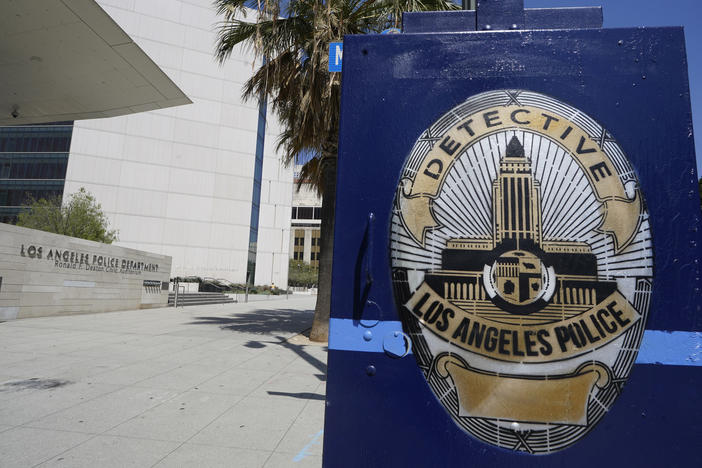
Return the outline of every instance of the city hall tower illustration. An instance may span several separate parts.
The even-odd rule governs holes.
[[[442,253],[442,269],[427,272],[425,279],[439,295],[466,310],[470,310],[482,317],[505,323],[532,324],[547,323],[572,317],[585,311],[605,298],[616,289],[616,282],[598,277],[596,257],[588,244],[574,240],[544,239],[540,183],[534,176],[531,160],[526,156],[522,143],[517,137],[512,136],[500,161],[497,177],[492,181],[492,237],[450,239]]]

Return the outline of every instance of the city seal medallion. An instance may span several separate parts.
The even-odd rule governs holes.
[[[545,454],[564,449],[585,435],[604,417],[621,392],[636,358],[646,323],[652,287],[653,265],[652,241],[644,197],[635,172],[623,150],[607,130],[583,112],[549,96],[524,90],[496,90],[475,95],[446,113],[421,134],[407,155],[393,204],[390,251],[395,297],[405,328],[411,338],[415,357],[432,391],[457,425],[479,440],[502,448],[534,454]]]

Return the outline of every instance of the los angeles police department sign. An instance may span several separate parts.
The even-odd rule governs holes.
[[[648,216],[636,176],[621,147],[596,121],[574,108],[551,97],[527,91],[499,90],[475,95],[443,116],[419,137],[407,158],[395,199],[391,231],[391,257],[397,302],[413,341],[415,356],[432,390],[456,423],[476,438],[496,446],[531,453],[548,453],[567,447],[589,432],[614,403],[631,371],[645,327],[651,291],[652,247]]]

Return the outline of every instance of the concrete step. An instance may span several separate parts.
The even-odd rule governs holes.
[[[181,293],[178,298],[212,298],[227,297],[226,295],[219,293]],[[169,293],[169,297],[175,297],[175,293]]]
[[[233,303],[237,301],[221,293],[181,293],[178,297],[178,305],[180,306],[203,305]],[[175,301],[175,293],[169,293],[168,306],[173,306]]]
[[[230,298],[218,298],[196,299],[183,299],[182,301],[179,297],[178,303],[181,304],[193,303],[195,302],[202,303],[209,302],[213,303],[226,302],[237,302]],[[174,303],[174,300],[170,300],[169,303],[170,304]]]
[[[200,297],[187,297],[179,296],[178,299],[180,303],[180,301],[197,300],[214,300],[229,299],[229,297],[224,295],[223,295],[215,297],[214,296]],[[175,297],[169,297],[170,301],[171,300],[175,299]]]

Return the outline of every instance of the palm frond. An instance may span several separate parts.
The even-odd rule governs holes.
[[[301,166],[298,177],[296,189],[299,191],[302,186],[306,184],[309,184],[315,187],[319,195],[323,195],[321,189],[321,185],[319,182],[321,178],[320,157],[313,157]]]
[[[449,0],[294,0],[284,3],[279,0],[215,0],[215,7],[224,20],[219,26],[216,56],[221,62],[227,59],[237,46],[251,51],[261,64],[245,84],[242,93],[244,99],[260,99],[265,96],[276,114],[282,129],[277,144],[287,164],[291,164],[299,153],[310,152],[315,156],[303,166],[304,176],[320,189],[320,160],[336,157],[339,126],[341,75],[328,72],[328,48],[330,42],[341,40],[348,34],[377,33],[389,27],[400,27],[403,11],[453,10],[460,8]],[[285,4],[287,17],[279,16]]]

